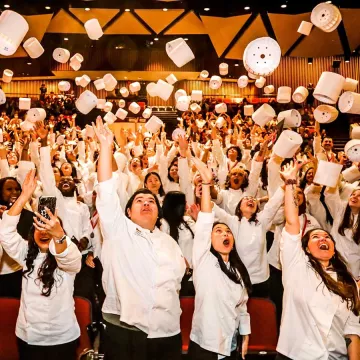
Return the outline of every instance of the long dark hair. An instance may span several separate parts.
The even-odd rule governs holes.
[[[144,183],[144,187],[147,188],[146,185],[146,183],[148,179],[151,175],[153,175],[157,177],[160,183],[159,194],[160,196],[164,196],[165,195],[165,191],[164,191],[162,182],[160,177],[158,173],[154,172],[150,172],[145,176]]]
[[[155,227],[159,227],[161,226],[161,222],[160,221],[163,216],[162,215],[162,209],[159,202],[158,198],[148,189],[144,188],[137,190],[130,198],[127,203],[125,209],[125,213],[126,217],[130,219],[129,215],[128,214],[128,210],[131,209],[133,202],[135,198],[138,194],[147,194],[152,195],[154,199],[157,206],[158,212],[158,217],[155,225],[157,226]]]
[[[297,190],[301,190],[303,197],[303,201],[301,205],[299,205],[298,210],[298,215],[301,215],[306,213],[306,199],[303,189],[301,187],[297,186],[296,188]]]
[[[249,295],[252,291],[252,285],[249,274],[245,266],[239,256],[236,250],[235,245],[229,254],[229,265],[230,263],[229,269],[226,265],[221,255],[214,249],[212,245],[211,246],[210,251],[218,260],[220,268],[228,277],[231,280],[235,283],[245,287]],[[215,222],[213,225],[213,230],[216,225],[222,224],[227,227],[227,225],[221,222]]]
[[[249,172],[246,170],[242,169],[244,172],[244,177],[243,182],[240,187],[240,189],[244,191],[249,185]],[[231,172],[233,169],[228,173],[228,174],[226,178],[225,184],[225,188],[227,191],[230,187],[230,182]]]
[[[345,236],[345,229],[349,229],[348,228],[352,229],[352,237],[354,242],[358,245],[360,244],[360,215],[357,219],[357,221],[355,225],[352,218],[351,209],[349,205],[350,204],[347,204],[342,221],[338,229],[338,233],[343,236]]]
[[[190,227],[184,219],[184,217],[186,210],[186,198],[184,193],[177,191],[170,191],[165,195],[162,208],[163,213],[163,217],[169,225],[170,229],[170,236],[178,242],[179,236],[179,227],[182,225],[191,232],[192,237],[194,237],[194,234]]]
[[[256,201],[255,198],[254,200],[256,203],[257,208],[254,214],[253,213],[249,220],[250,223],[253,222],[257,225],[258,224],[257,215],[259,212],[259,206]],[[243,198],[242,198],[237,205],[235,211],[235,216],[237,216],[239,220],[240,222],[243,216],[241,209],[240,209]]]
[[[169,167],[168,168],[168,178],[171,182],[175,182],[175,181],[170,175],[170,171],[171,167],[175,166],[173,165],[178,166],[178,159],[176,158],[174,158],[171,163]]]
[[[307,251],[308,243],[310,239],[310,234],[317,230],[325,231],[323,229],[317,228],[306,233],[302,238],[302,248],[307,256],[310,264],[314,271],[321,277],[322,281],[329,291],[341,297],[343,301],[346,301],[348,309],[352,311],[358,317],[360,313],[360,301],[357,286],[352,276],[348,270],[345,260],[334,246],[334,256],[330,259],[329,263],[337,274],[338,280],[337,282],[325,271],[320,263],[312,254]],[[329,236],[335,245],[333,237],[328,233]]]
[[[300,182],[300,188],[303,190],[305,190],[307,183],[306,177],[309,171],[312,170],[315,172],[314,168],[312,167],[311,167],[307,169],[303,176],[303,177]]]
[[[12,177],[5,177],[0,179],[0,205],[7,206],[7,207],[9,206],[8,202],[4,200],[3,195],[3,189],[7,180],[12,180],[16,182],[18,185],[21,193],[21,186],[19,182],[18,182],[16,178]]]
[[[49,251],[46,257],[37,272],[37,277],[35,281],[43,284],[42,291],[41,295],[48,297],[50,296],[53,287],[55,283],[54,273],[58,266],[55,258]],[[28,250],[27,255],[25,259],[27,269],[23,272],[23,276],[28,279],[34,270],[34,262],[40,250],[34,239],[34,235],[35,229],[33,225],[30,229],[28,239]]]

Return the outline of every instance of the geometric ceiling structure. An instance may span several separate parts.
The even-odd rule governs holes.
[[[122,34],[143,35],[149,35],[152,33],[130,12],[125,12],[105,30],[104,34]]]
[[[72,34],[70,33],[86,34],[85,28],[77,21],[70,16],[67,12],[62,9],[54,16],[54,17],[51,21],[47,30],[48,33],[59,33]]]
[[[201,18],[209,36],[218,56],[220,57],[242,27],[249,18],[250,14],[246,15],[242,15],[225,18],[221,18],[212,16],[201,16]]]
[[[159,34],[163,30],[169,25],[185,11],[182,9],[170,9],[165,12],[160,9],[139,9],[134,11],[148,26],[152,28],[155,33]]]
[[[83,23],[84,23],[89,20],[94,18],[98,19],[99,22],[101,27],[103,27],[120,11],[117,9],[109,9],[91,8],[90,11],[86,11],[85,9],[81,8],[69,8],[69,11],[74,15]]]
[[[247,45],[252,41],[260,37],[265,37],[269,36],[264,24],[260,15],[257,15],[256,19],[250,25],[243,34],[234,45],[225,57],[228,59],[234,59],[241,60],[243,56],[244,51]]]
[[[342,15],[343,21],[347,36],[351,51],[355,50],[356,48],[360,46],[360,33],[359,29],[360,13],[360,9],[341,9],[341,13]]]
[[[310,22],[310,13],[305,13],[297,15],[277,14],[268,14],[269,18],[282,52],[282,55],[285,55],[292,45],[297,41],[301,34],[297,32],[298,28],[302,21],[306,21]]]
[[[166,35],[180,35],[184,34],[193,35],[198,35],[207,34],[207,32],[202,22],[198,17],[192,10],[172,26],[170,28],[165,34]]]
[[[338,31],[334,31],[329,33],[324,32],[318,28],[314,26],[309,36],[306,36],[295,49],[291,52],[290,56],[297,57],[323,57],[343,54],[343,50]]]

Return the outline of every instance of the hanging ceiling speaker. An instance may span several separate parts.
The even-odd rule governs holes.
[[[272,74],[279,65],[281,57],[281,49],[278,43],[273,39],[269,37],[261,37],[249,43],[245,49],[243,56],[243,63],[247,71],[255,75],[268,76]]]
[[[311,21],[314,25],[320,29],[325,32],[331,32],[335,30],[341,22],[342,18],[340,11],[337,7],[329,3],[320,3],[312,10],[311,17]]]

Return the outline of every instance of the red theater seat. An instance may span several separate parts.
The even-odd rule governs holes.
[[[260,298],[250,298],[247,305],[248,311],[250,315],[251,327],[251,333],[248,350],[250,354],[260,354],[272,354],[276,353],[276,349],[278,337],[277,329],[276,310],[274,303],[268,299]]]
[[[183,354],[186,354],[188,350],[189,346],[190,338],[190,334],[192,325],[192,321],[194,310],[194,302],[195,298],[193,297],[181,297],[180,300],[180,304],[182,311],[180,322],[182,341],[182,350]]]

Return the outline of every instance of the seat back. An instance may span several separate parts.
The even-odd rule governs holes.
[[[16,360],[19,358],[15,330],[20,304],[20,300],[12,298],[4,298],[0,297],[0,360]]]
[[[78,359],[83,352],[92,348],[92,345],[87,331],[87,327],[92,323],[92,312],[91,305],[90,301],[84,298],[78,297],[74,297],[75,305],[75,312],[80,329],[81,333],[77,350]]]
[[[251,332],[248,351],[253,353],[266,352],[271,353],[276,351],[278,336],[276,314],[276,308],[273,302],[267,299],[261,298],[250,298],[247,304],[247,308],[250,315],[251,327]]]
[[[182,311],[181,317],[180,318],[180,322],[182,341],[182,351],[184,354],[187,353],[189,347],[191,327],[192,327],[192,321],[194,310],[195,302],[195,298],[193,297],[181,297],[180,300],[180,304]]]

